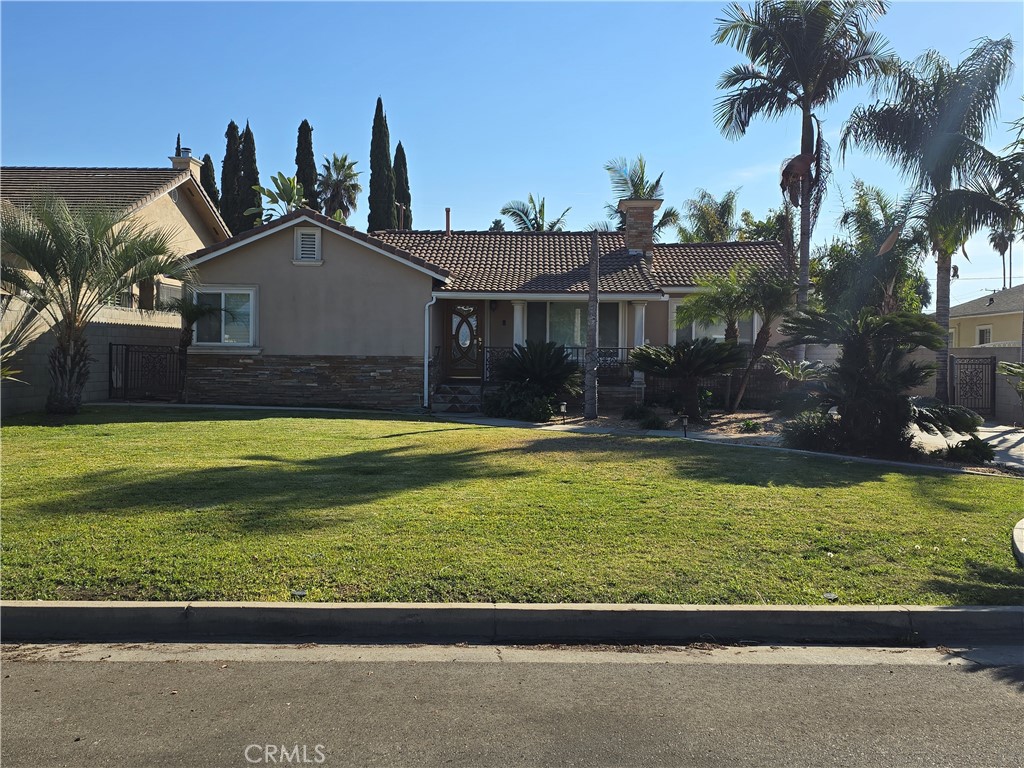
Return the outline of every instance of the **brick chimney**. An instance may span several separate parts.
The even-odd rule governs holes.
[[[644,254],[645,260],[650,264],[652,260],[653,242],[654,213],[661,206],[663,201],[658,199],[623,199],[618,202],[618,210],[624,214],[625,222],[625,241],[626,247],[631,254]]]
[[[192,155],[191,149],[187,147],[181,147],[181,156],[173,156],[169,157],[175,170],[189,170],[196,182],[200,184],[200,174],[202,166],[202,162],[194,157]]]

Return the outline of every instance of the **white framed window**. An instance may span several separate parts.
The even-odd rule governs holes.
[[[990,343],[992,342],[992,325],[984,325],[982,326],[976,326],[976,344],[980,345]]]
[[[321,229],[317,227],[310,228],[295,228],[294,243],[293,264],[322,264]]]
[[[218,287],[204,287],[196,292],[196,302],[203,306],[210,306],[217,310],[200,319],[194,327],[196,345],[230,345],[251,347],[255,345],[256,288]]]
[[[541,341],[552,341],[567,347],[586,347],[588,309],[586,302],[527,302],[526,339]],[[624,331],[623,304],[619,302],[599,302],[598,343],[600,347],[614,348],[623,347],[621,335]]]

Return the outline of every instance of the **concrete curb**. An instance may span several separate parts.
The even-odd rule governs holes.
[[[607,604],[492,604],[344,603],[92,602],[0,601],[3,642],[77,641],[82,642],[282,642],[315,641],[335,643],[541,643],[556,642],[681,644],[696,640],[885,645],[919,643],[933,645],[1019,644],[1024,638],[1024,606],[739,606]]]
[[[1021,567],[1024,567],[1024,518],[1015,525],[1012,534],[1012,548],[1014,555]]]

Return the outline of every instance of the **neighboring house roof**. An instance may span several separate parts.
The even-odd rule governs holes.
[[[374,237],[446,268],[453,278],[443,290],[506,293],[587,293],[592,232],[485,232],[403,231],[389,230],[371,233]],[[663,287],[694,287],[698,278],[709,273],[723,273],[737,263],[749,263],[781,271],[785,269],[785,256],[780,244],[757,242],[694,244],[655,244],[653,252],[653,264],[649,266],[640,254],[627,252],[624,234],[620,232],[598,232],[600,255],[600,291],[612,293],[660,293]]]
[[[234,250],[251,241],[256,240],[282,229],[304,222],[312,222],[336,233],[359,241],[419,268],[432,273],[440,279],[446,279],[450,276],[445,269],[383,241],[338,222],[310,209],[300,209],[232,237],[215,245],[197,251],[187,256],[193,266]]]
[[[1002,290],[986,296],[951,307],[949,313],[951,318],[973,316],[993,315],[1011,313],[1024,311],[1024,284],[1011,288]]]
[[[216,236],[228,236],[230,231],[212,202],[187,169],[149,168],[120,168],[18,167],[0,167],[0,197],[17,205],[25,205],[47,194],[58,195],[72,206],[101,205],[132,213],[144,207],[183,184],[188,185],[193,193],[198,192],[207,216],[220,232],[214,232]]]

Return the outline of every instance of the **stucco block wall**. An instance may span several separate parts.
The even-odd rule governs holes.
[[[109,384],[109,343],[128,344],[177,346],[180,333],[180,320],[177,315],[166,313],[148,313],[104,307],[86,332],[91,354],[90,375],[83,394],[83,402],[108,400]],[[16,376],[25,383],[4,381],[0,387],[0,413],[5,416],[44,409],[50,384],[48,369],[48,356],[53,347],[52,333],[48,330],[30,343],[16,361],[14,367],[22,372]],[[13,319],[13,314],[5,322]]]
[[[256,308],[256,346],[266,356],[416,356],[422,359],[424,338],[424,306],[431,299],[432,277],[325,229],[321,233],[322,265],[293,265],[295,228],[290,227],[203,262],[196,268],[203,286],[255,287],[257,291]]]
[[[1010,378],[996,373],[995,402],[995,411],[994,420],[1003,423],[1024,423],[1024,412],[1019,398],[1012,386]],[[1020,358],[1020,347],[1010,347],[980,348],[976,347],[959,347],[950,349],[950,356],[961,358],[981,358],[996,357],[997,361],[1018,362]],[[934,363],[934,352],[924,349],[918,349],[911,354],[911,359],[923,363]],[[933,375],[925,385],[914,390],[912,394],[933,397],[935,393],[935,378]]]
[[[302,405],[383,408],[415,407],[422,405],[423,356],[307,356],[190,354],[188,376],[188,398],[190,403],[209,403],[296,406]]]

